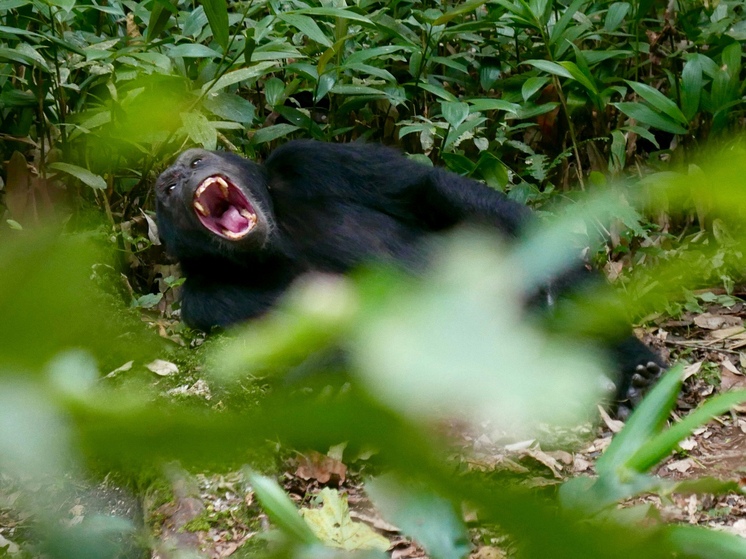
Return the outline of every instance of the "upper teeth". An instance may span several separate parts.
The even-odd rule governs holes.
[[[209,210],[202,205],[199,201],[195,200],[193,205],[197,210],[199,213],[206,217],[210,215]]]
[[[221,177],[209,177],[204,180],[198,188],[196,192],[196,196],[202,195],[208,187],[215,183],[217,183],[223,195],[227,198],[229,195],[229,187],[226,181]]]

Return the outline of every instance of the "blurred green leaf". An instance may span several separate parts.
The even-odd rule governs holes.
[[[312,18],[304,15],[294,14],[280,14],[279,17],[288,24],[296,28],[312,40],[320,44],[330,48],[333,46],[332,42],[324,33]]]
[[[608,8],[604,26],[606,30],[610,32],[616,30],[624,19],[632,6],[627,2],[613,2]]]
[[[276,482],[269,478],[247,470],[246,474],[257,498],[265,511],[280,528],[301,543],[312,545],[319,541],[303,519],[295,506]]]
[[[625,82],[639,95],[659,111],[663,113],[684,126],[688,125],[688,121],[676,104],[656,89],[642,83],[631,81]]]
[[[700,101],[703,85],[703,75],[701,64],[697,58],[691,58],[684,66],[681,78],[681,97],[682,111],[686,119],[690,121],[694,118],[699,108]]]
[[[192,43],[183,43],[176,46],[168,51],[168,56],[174,58],[178,57],[195,58],[220,58],[221,54],[214,50],[200,44]]]

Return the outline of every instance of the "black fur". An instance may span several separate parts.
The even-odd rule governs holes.
[[[262,166],[232,154],[194,149],[186,151],[161,176],[156,187],[159,231],[168,250],[181,262],[186,279],[182,299],[182,318],[191,326],[206,330],[255,317],[267,311],[298,276],[309,271],[344,273],[370,259],[388,259],[415,269],[425,263],[420,240],[463,223],[483,223],[494,227],[512,239],[531,221],[531,211],[484,185],[443,170],[419,164],[384,146],[369,144],[335,144],[310,141],[293,141],[275,150]],[[218,174],[225,176],[246,195],[257,213],[257,225],[244,239],[232,241],[206,230],[197,217],[192,205],[195,190],[206,177]],[[651,351],[633,336],[618,342],[607,342],[620,367],[622,395],[627,393],[638,365],[660,362]]]

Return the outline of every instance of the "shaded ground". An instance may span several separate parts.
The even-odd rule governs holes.
[[[223,474],[193,474],[171,464],[163,472],[164,483],[139,491],[123,489],[107,479],[103,483],[65,487],[52,485],[20,488],[13,480],[0,476],[0,555],[14,556],[15,542],[26,540],[31,520],[18,512],[17,504],[26,499],[39,499],[54,494],[68,495],[63,500],[70,526],[96,515],[129,517],[140,530],[128,536],[125,548],[129,557],[173,557],[173,547],[199,549],[209,558],[250,556],[272,539],[271,523],[258,506],[242,472]],[[542,442],[509,440],[508,435],[491,429],[489,425],[467,426],[452,422],[444,426],[453,443],[451,458],[458,470],[475,475],[513,475],[517,483],[550,487],[578,475],[594,475],[594,463],[623,425],[603,414],[599,425],[586,424],[564,432],[548,427]],[[637,333],[669,357],[687,361],[687,378],[675,412],[683,415],[714,393],[746,386],[746,353],[745,304],[737,302],[728,307],[713,303],[697,312],[687,311],[681,317],[660,319],[657,325]],[[424,557],[422,547],[404,537],[373,508],[363,490],[363,478],[374,470],[366,454],[349,459],[342,446],[330,449],[328,455],[295,453],[276,462],[277,478],[298,507],[315,508],[321,504],[318,495],[323,487],[332,488],[348,500],[351,521],[364,523],[389,542],[389,553],[393,559]],[[746,484],[746,420],[736,411],[700,428],[654,472],[671,480],[698,479],[707,476]],[[664,521],[693,523],[731,531],[746,537],[746,498],[740,495],[704,496],[674,494],[666,496],[649,495],[628,504],[648,503],[651,518]],[[187,398],[211,407],[219,404],[194,363],[180,364],[181,373],[170,375],[168,363],[150,364],[154,398]],[[480,525],[474,514],[464,511],[469,524],[475,559],[496,559],[511,551],[501,536]],[[175,322],[153,321],[153,326],[182,347],[201,345],[203,339],[191,340],[174,339]],[[116,371],[108,381],[119,382],[129,374],[127,369]]]

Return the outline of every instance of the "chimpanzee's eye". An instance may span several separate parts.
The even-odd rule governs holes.
[[[168,185],[166,189],[166,190],[169,194],[175,189],[176,185],[175,183]]]
[[[194,160],[190,163],[191,168],[195,168],[202,160],[201,158],[198,158]]]

